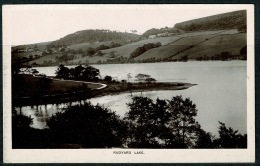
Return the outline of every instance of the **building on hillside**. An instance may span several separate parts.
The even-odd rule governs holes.
[[[33,52],[35,50],[31,48],[29,48],[25,51],[28,52]]]
[[[149,38],[156,38],[156,35],[149,35]]]

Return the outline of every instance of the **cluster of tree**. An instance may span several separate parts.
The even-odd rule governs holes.
[[[75,33],[71,34],[68,35],[62,38],[51,43],[49,47],[60,47],[60,46],[76,44],[90,42],[95,42],[100,41],[98,42],[107,41],[115,41],[119,43],[125,43],[129,42],[138,41],[140,38],[140,36],[136,34],[130,33],[124,33],[115,31],[103,30],[82,30],[84,31],[79,31]]]
[[[75,57],[73,54],[69,55],[68,53],[64,53],[60,56],[55,56],[56,63],[57,62],[63,62],[67,63],[69,61],[74,59]]]
[[[134,97],[131,102],[127,104],[130,109],[125,115],[123,119],[110,110],[100,105],[92,105],[89,103],[79,106],[71,106],[52,116],[47,122],[49,129],[39,131],[38,135],[26,132],[33,119],[20,115],[13,115],[12,125],[13,129],[13,148],[19,148],[23,146],[38,148],[44,143],[45,148],[61,148],[65,148],[69,144],[78,145],[83,148],[108,148],[117,147],[140,148],[229,148],[247,148],[247,135],[242,135],[230,127],[226,127],[224,123],[219,122],[220,126],[218,128],[219,136],[218,138],[203,130],[200,125],[195,119],[198,111],[195,104],[188,98],[184,99],[180,95],[167,100],[158,99],[154,101],[146,97]],[[46,138],[42,141],[34,141]],[[26,141],[31,140],[31,142]]]
[[[205,55],[200,57],[196,58],[196,60],[201,61],[214,60],[218,60],[225,61],[231,59],[236,59],[247,60],[247,47],[245,46],[240,49],[240,54],[238,55],[232,55],[230,52],[226,51],[222,52],[219,54],[217,54],[211,57]]]
[[[138,81],[140,83],[155,83],[156,81],[156,79],[152,78],[150,75],[146,74],[139,73],[139,75],[138,73],[135,77],[137,82]]]
[[[241,48],[240,51],[240,55],[242,56],[242,60],[247,60],[247,46],[245,46]]]
[[[30,54],[30,55],[26,57],[27,56],[22,57],[18,57],[14,59],[12,59],[12,61],[16,61],[20,63],[23,63],[28,62],[33,60],[38,59],[41,57],[42,57],[42,55],[36,54],[32,55],[34,54]]]
[[[175,26],[173,27],[186,31],[193,31],[204,30],[223,29],[238,28],[242,33],[242,31],[246,31],[246,10],[240,10],[242,11],[238,11],[227,13],[211,16],[193,20],[187,21],[180,23],[175,24]]]
[[[112,48],[119,47],[122,45],[118,43],[111,42],[111,44],[109,45],[105,45],[103,44],[97,47],[98,48],[93,48],[91,47],[86,50],[87,51],[82,52],[82,57],[90,56],[97,55],[95,56],[100,56],[105,55],[100,51],[103,50]],[[115,56],[112,56],[114,55],[114,51],[113,50],[110,54],[112,55],[110,55],[113,59]]]
[[[232,58],[232,56],[230,52],[225,51],[223,52],[219,53],[221,54],[217,54],[211,57],[205,55],[200,57],[196,58],[196,60],[201,61],[214,60],[218,60],[225,61]]]
[[[178,33],[178,34],[182,32],[182,31],[176,28],[172,28],[166,27],[165,28],[161,28],[159,29],[153,28],[146,31],[142,34],[142,37],[146,37],[147,38],[151,35],[156,35],[162,33],[168,32],[169,33]]]
[[[74,68],[70,68],[66,67],[62,64],[60,64],[57,69],[55,73],[57,78],[69,79],[80,80],[95,81],[99,80],[100,73],[99,70],[91,66],[86,65],[86,66],[79,65]]]
[[[51,131],[54,131],[55,138],[58,138],[57,141],[60,144],[65,144],[69,142],[73,142],[75,144],[80,144],[88,148],[96,148],[117,147],[122,145],[122,141],[124,137],[123,134],[126,129],[125,128],[124,124],[116,114],[106,108],[99,106],[98,105],[94,106],[87,102],[84,106],[80,107],[81,106],[76,106],[68,108],[64,113],[58,113],[50,118],[47,123]]]
[[[153,48],[156,48],[161,46],[161,43],[159,42],[155,43],[149,43],[142,45],[144,46],[139,47],[134,51],[130,54],[130,58],[134,58]]]

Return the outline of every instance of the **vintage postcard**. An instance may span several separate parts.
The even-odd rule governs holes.
[[[127,5],[103,5],[3,5],[3,108],[4,135],[3,153],[5,163],[220,163],[246,163],[255,161],[255,123],[254,54],[254,5],[224,4],[203,4]]]

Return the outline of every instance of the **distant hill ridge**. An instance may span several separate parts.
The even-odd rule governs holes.
[[[207,30],[224,29],[241,28],[246,26],[246,10],[238,10],[240,11],[228,12],[230,13],[219,14],[202,18],[196,19],[191,20],[175,24],[174,28],[180,29],[186,31],[190,31]]]
[[[106,30],[95,30],[89,29],[91,30],[86,30],[78,31],[74,33],[67,35],[64,37],[50,43],[50,46],[55,47],[66,46],[70,45],[83,43],[90,42],[90,43],[97,42],[111,41],[121,43],[133,42],[134,41],[139,40],[140,36],[136,34],[130,33],[126,33],[114,31]]]
[[[146,38],[152,35],[156,35],[166,33],[172,33],[174,35],[182,33],[184,33],[184,31],[176,28],[172,28],[166,27],[165,28],[161,28],[159,29],[153,28],[146,31],[142,34],[142,37],[146,37]]]
[[[78,31],[52,42],[32,44],[12,47],[12,62],[20,62],[26,65],[39,66],[46,66],[57,65],[61,63],[68,65],[87,64],[120,63],[150,62],[173,61],[202,60],[221,60],[240,59],[244,60],[248,57],[243,51],[247,44],[246,11],[243,10],[191,20],[176,24],[174,28],[170,27],[166,27],[158,29],[153,28],[148,30],[143,35],[138,35],[134,33],[130,33],[106,30],[86,30]],[[159,46],[143,50],[147,46],[153,45]],[[137,56],[131,56],[134,52],[138,52]]]

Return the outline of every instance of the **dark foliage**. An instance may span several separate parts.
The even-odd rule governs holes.
[[[71,106],[52,116],[47,122],[49,129],[39,130],[31,128],[32,119],[23,115],[17,115],[14,110],[12,117],[12,141],[13,148],[103,148],[119,147],[138,148],[183,148],[181,149],[190,148],[208,149],[211,148],[247,148],[247,135],[242,135],[230,127],[226,127],[224,123],[220,122],[218,138],[203,130],[195,119],[197,112],[196,105],[188,98],[184,99],[180,96],[176,96],[169,100],[164,100],[158,99],[154,101],[146,97],[134,97],[131,102],[127,104],[130,109],[126,114],[124,120],[120,119],[118,115],[108,109],[98,105],[94,106],[89,103],[83,105]]]
[[[112,77],[110,76],[105,76],[104,80],[109,83],[113,82],[112,81]]]
[[[245,135],[238,134],[238,130],[235,130],[231,128],[232,127],[227,128],[224,123],[220,122],[219,123],[220,125],[218,129],[219,129],[219,137],[216,141],[220,148],[247,148],[247,137],[246,133]]]
[[[56,62],[63,62],[67,63],[69,61],[74,59],[75,57],[75,56],[71,54],[72,55],[66,54],[68,53],[63,53],[62,56],[56,56],[55,58]]]
[[[84,147],[89,148],[100,148],[117,147],[121,147],[123,143],[124,133],[125,129],[123,123],[115,113],[107,109],[100,106],[94,106],[87,102],[84,106],[75,106],[67,108],[64,112],[58,113],[50,118],[50,119],[47,123],[54,135],[55,140],[59,144],[67,144],[71,143],[76,144],[80,144]]]
[[[149,37],[151,35],[156,35],[161,33],[165,33],[165,32],[178,34],[182,32],[182,31],[176,28],[172,28],[164,27],[166,28],[162,28],[158,29],[154,28],[148,30],[141,35],[144,37]]]
[[[157,43],[152,43],[144,44],[143,46],[139,47],[133,52],[129,55],[131,56],[129,57],[134,58],[153,48],[156,48],[161,46],[161,43],[159,42]]]
[[[55,73],[57,78],[61,78],[66,79],[70,78],[71,79],[79,80],[96,81],[99,79],[98,77],[100,73],[99,70],[91,66],[85,65],[87,66],[84,66],[80,65],[70,69],[61,64],[61,65],[58,66],[58,68]]]
[[[62,38],[51,43],[50,43],[49,47],[60,47],[60,46],[76,44],[90,42],[95,42],[100,41],[98,42],[107,41],[115,41],[121,43],[126,43],[130,41],[135,41],[139,40],[140,36],[135,34],[129,33],[125,33],[113,31],[105,30],[82,30],[84,31],[79,31],[72,34],[70,34]]]
[[[175,24],[175,26],[174,27],[182,30],[189,31],[207,30],[220,29],[224,29],[237,28],[242,32],[246,31],[246,10],[240,10],[242,11],[238,11],[221,14],[216,15],[198,19],[187,21],[180,23]]]
[[[181,96],[177,96],[168,101],[157,99],[155,104],[150,98],[144,97],[134,97],[132,103],[128,103],[130,110],[126,115],[125,119],[131,123],[130,136],[131,136],[129,144],[130,147],[147,148],[157,148],[161,147],[168,148],[188,148],[195,147],[195,142],[197,138],[197,130],[196,126],[198,125],[195,121],[194,116],[195,118],[197,110],[196,106],[188,99],[183,100]]]
[[[155,83],[157,80],[151,77],[150,75],[146,74],[139,73],[139,75],[138,73],[135,77],[137,82],[138,81],[140,83],[141,83],[145,82],[150,84],[151,83]]]
[[[240,55],[241,55],[243,60],[247,60],[247,46],[243,46],[245,47],[242,47],[240,51]]]

